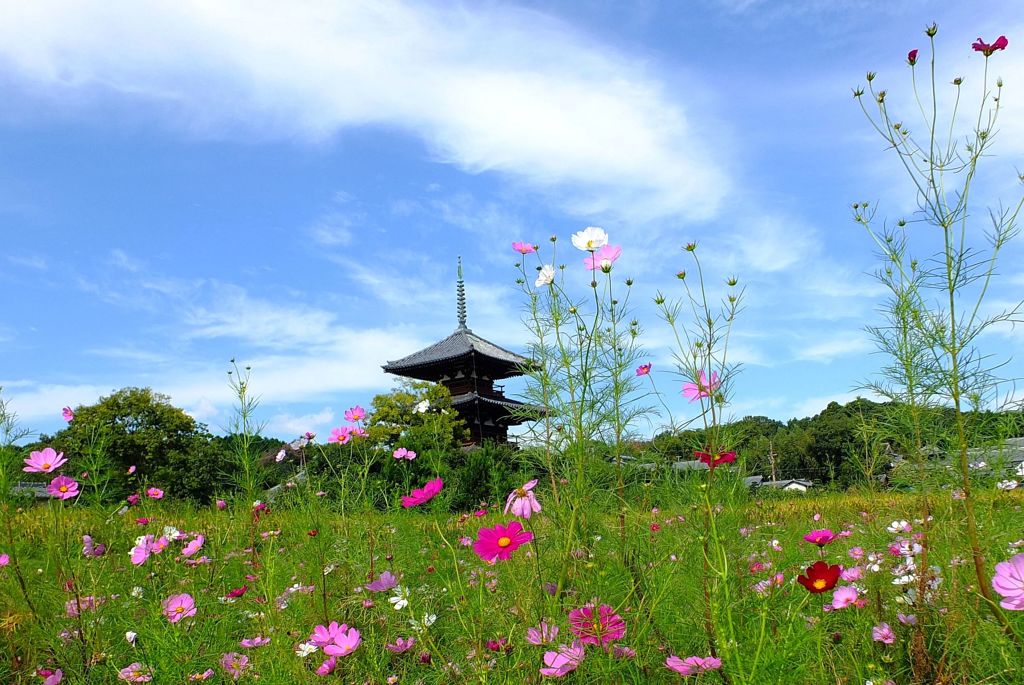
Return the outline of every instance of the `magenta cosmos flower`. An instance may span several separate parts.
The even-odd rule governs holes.
[[[52,448],[48,447],[40,451],[31,451],[30,458],[23,460],[26,465],[23,469],[24,472],[35,473],[50,473],[66,463],[67,459],[63,457],[63,453],[58,453]]]
[[[185,618],[191,617],[195,615],[197,611],[193,597],[189,594],[183,593],[168,597],[162,604],[165,617],[172,623],[176,623]]]
[[[626,629],[625,622],[614,610],[610,605],[602,604],[597,608],[592,604],[588,604],[582,607],[570,611],[569,616],[570,630],[585,644],[592,644],[602,646],[612,641],[621,639],[625,635]]]
[[[1024,553],[1016,555],[1007,561],[996,564],[992,584],[994,590],[1003,597],[1000,606],[1009,610],[1024,610]]]
[[[1000,36],[992,44],[984,43],[980,37],[971,45],[974,51],[982,52],[987,57],[992,55],[997,50],[1005,50],[1008,45],[1008,39],[1004,36]]]
[[[559,678],[563,677],[577,668],[585,656],[585,647],[578,639],[570,646],[561,645],[557,651],[545,652],[543,659],[546,666],[539,670],[542,676]]]
[[[720,388],[721,382],[717,372],[712,372],[710,382],[702,369],[698,375],[697,381],[684,383],[682,391],[683,396],[689,398],[691,402],[701,398],[705,398],[709,397]]]
[[[522,525],[517,521],[510,521],[506,525],[498,524],[492,528],[481,528],[478,532],[478,537],[473,545],[473,549],[484,561],[491,562],[498,560],[508,560],[513,552],[522,545],[532,540],[534,536],[532,532],[523,530]]]
[[[536,252],[536,246],[530,243],[517,241],[512,243],[512,248],[517,252],[523,255],[534,253]]]
[[[556,639],[560,629],[557,625],[549,624],[542,620],[539,626],[528,628],[526,634],[526,641],[531,644],[539,646],[551,643]]]
[[[323,650],[328,656],[335,657],[343,657],[352,653],[361,643],[361,639],[360,632],[354,628],[349,628],[343,623],[335,634],[332,642],[323,646]]]
[[[119,671],[118,679],[123,681],[135,683],[142,682],[148,682],[152,681],[152,674],[151,669],[142,665],[140,662],[135,662],[124,668]]]
[[[533,513],[539,513],[542,509],[533,492],[533,488],[537,485],[538,481],[535,479],[514,490],[509,494],[504,512],[508,514],[510,510],[514,516],[529,519]]]
[[[652,367],[652,363],[646,363],[648,364],[643,364],[637,367],[635,371],[636,376],[646,376],[650,374]]]
[[[414,489],[410,495],[402,497],[402,507],[407,508],[426,503],[435,497],[441,490],[443,486],[443,482],[441,478],[437,478],[427,482],[422,489]]]
[[[585,267],[591,271],[598,270],[608,274],[612,268],[612,264],[618,259],[621,254],[621,246],[604,245],[599,249],[583,260]]]
[[[74,479],[61,475],[54,478],[47,487],[47,491],[50,496],[62,500],[73,498],[79,494],[79,484]]]
[[[359,405],[346,410],[344,416],[347,421],[354,423],[363,420],[366,415],[366,410]]]
[[[365,589],[372,592],[383,592],[393,589],[398,583],[397,578],[389,571],[384,571],[379,577],[378,579],[365,585]]]
[[[703,451],[695,451],[694,453],[698,460],[707,465],[712,470],[716,467],[722,464],[735,462],[737,456],[735,451],[721,452],[714,454]]]
[[[394,653],[403,653],[409,651],[415,646],[416,642],[415,637],[410,637],[407,639],[399,636],[394,643],[389,643],[385,645],[386,649]]]
[[[146,494],[148,498],[155,499],[160,499],[164,497],[164,491],[155,487],[151,487],[146,490]]]
[[[705,657],[692,656],[684,658],[671,655],[665,661],[666,667],[673,671],[685,676],[698,675],[711,670],[716,670],[720,668],[722,663],[720,659],[711,656]]]
[[[41,685],[59,685],[63,679],[63,672],[60,668],[54,670],[46,669],[40,669],[35,672],[37,676],[44,678]]]
[[[818,530],[813,530],[804,536],[804,540],[820,547],[824,547],[834,541],[837,537],[834,532],[829,529],[816,529]]]
[[[70,423],[74,418],[74,411],[70,407],[66,406],[62,410],[62,416],[65,421]]]
[[[916,49],[912,49],[914,50],[909,51],[907,58],[908,64],[911,66],[915,66],[917,61],[918,53],[919,51]]]
[[[872,628],[872,637],[874,641],[881,642],[885,644],[893,644],[895,641],[895,633],[888,623],[882,622],[882,623]]]
[[[393,458],[398,459],[414,460],[417,456],[416,452],[403,447],[395,449],[393,453]]]

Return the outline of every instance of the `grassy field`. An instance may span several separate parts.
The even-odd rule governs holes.
[[[504,559],[488,564],[473,549],[479,530],[511,521],[502,504],[458,515],[432,513],[433,503],[391,512],[339,513],[328,499],[297,494],[264,510],[242,502],[197,509],[146,499],[123,512],[71,506],[55,500],[7,512],[0,551],[9,556],[0,573],[0,683],[53,682],[58,669],[67,683],[147,682],[178,683],[206,676],[217,682],[303,683],[326,679],[348,683],[534,683],[544,681],[545,654],[574,642],[570,613],[591,604],[621,618],[626,631],[620,637],[612,622],[588,644],[565,681],[581,683],[743,682],[758,683],[1023,683],[1024,656],[982,606],[962,539],[960,504],[949,492],[933,495],[927,548],[914,550],[915,535],[924,532],[921,498],[906,494],[834,495],[756,500],[712,492],[708,519],[703,498],[681,505],[661,490],[626,512],[623,541],[618,514],[596,505],[577,510],[575,543],[566,541],[570,509],[539,490],[543,511],[522,522],[535,537]],[[989,567],[1020,552],[1014,546],[1024,536],[1023,497],[1018,491],[991,493],[980,501],[980,521]],[[855,604],[825,611],[837,599],[832,590],[813,595],[795,580],[818,557],[847,571],[836,587],[855,586]],[[327,658],[322,647],[303,656],[315,628],[333,621],[355,629],[329,677],[316,674]],[[668,657],[709,656],[708,619],[723,667],[687,678],[665,666]],[[531,644],[527,630],[542,623],[559,628],[551,644]],[[138,565],[130,557],[139,535],[153,534],[154,551]],[[803,540],[814,529],[831,529],[838,537],[821,548]],[[364,586],[387,570],[398,586],[375,592]],[[704,561],[710,523],[724,543]],[[1007,612],[1012,628],[1024,634],[1021,612]],[[91,554],[82,550],[85,535],[92,537]]]

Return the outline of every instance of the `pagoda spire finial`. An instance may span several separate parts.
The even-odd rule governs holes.
[[[465,292],[461,256],[458,256],[458,263],[457,298],[457,309],[459,326],[459,330],[468,330],[467,323],[467,314]]]

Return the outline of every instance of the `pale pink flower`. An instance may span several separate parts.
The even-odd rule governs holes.
[[[837,610],[843,609],[855,603],[858,598],[858,593],[856,589],[850,586],[843,586],[836,589],[833,594],[832,603],[832,607]]]
[[[316,625],[308,640],[319,647],[323,647],[334,642],[336,637],[341,634],[342,630],[347,630],[347,625],[343,624],[340,625],[336,622],[332,621],[328,626]]]
[[[1024,610],[1024,553],[1016,555],[1007,561],[996,563],[995,572],[991,581],[993,589],[1003,598],[999,605],[1008,610]]]
[[[148,667],[142,665],[141,663],[136,662],[125,667],[119,671],[118,679],[123,681],[135,683],[142,682],[148,682],[152,681],[152,670]]]
[[[127,475],[131,475],[135,473],[137,469],[136,465],[130,465],[127,471]]]
[[[531,627],[527,629],[526,637],[526,641],[531,644],[540,646],[554,642],[559,632],[558,625],[547,624],[543,619],[538,627]]]
[[[63,673],[61,669],[49,670],[51,669],[39,669],[36,673],[38,676],[44,678],[41,685],[57,685],[63,681]]]
[[[102,557],[106,550],[105,544],[95,544],[91,536],[87,534],[83,536],[83,555],[87,557]]]
[[[665,662],[666,667],[685,676],[698,675],[710,670],[716,670],[720,668],[722,663],[720,659],[711,656],[705,657],[690,656],[684,659],[673,655],[670,655]]]
[[[398,459],[414,460],[418,454],[416,452],[403,447],[395,449],[393,453],[393,458]]]
[[[211,678],[215,675],[215,671],[211,668],[206,670],[202,672],[195,673],[188,676],[188,682],[204,681]]]
[[[327,441],[330,443],[337,443],[343,445],[350,441],[352,432],[352,427],[348,426],[344,426],[337,428],[333,428]]]
[[[541,510],[541,506],[537,500],[535,495],[532,491],[539,481],[535,479],[528,482],[521,487],[514,490],[509,494],[504,512],[507,514],[511,510],[512,514],[525,519],[529,519],[533,513],[539,513]]]
[[[79,483],[73,479],[66,476],[61,475],[54,478],[47,487],[47,491],[50,496],[62,500],[66,500],[75,497],[79,494]]]
[[[189,594],[183,593],[168,597],[162,604],[165,617],[172,623],[176,623],[180,621],[184,618],[195,616],[197,611],[193,597]]]
[[[543,659],[546,667],[539,669],[542,676],[560,678],[575,670],[585,656],[585,647],[578,639],[570,646],[561,645],[557,651],[545,652]]]
[[[198,535],[187,544],[186,544],[182,551],[182,556],[187,557],[191,556],[201,549],[205,541],[205,537],[202,535]]]
[[[146,490],[146,494],[148,498],[155,499],[161,499],[164,495],[164,491],[155,487],[151,487]]]
[[[394,653],[403,653],[415,647],[416,641],[414,637],[404,638],[399,636],[394,643],[385,644],[386,649]]]
[[[333,673],[337,664],[337,657],[331,656],[322,663],[315,671],[317,675],[324,677]]]
[[[378,578],[378,579],[365,585],[365,589],[372,592],[383,592],[393,589],[398,583],[397,578],[389,571],[384,571]]]
[[[873,640],[887,644],[893,644],[895,640],[895,633],[888,623],[882,621],[882,623],[872,628],[872,636]]]
[[[70,407],[66,406],[62,410],[62,416],[65,421],[70,423],[74,418],[74,411]]]
[[[361,637],[358,630],[342,625],[334,638],[333,642],[324,646],[323,649],[326,654],[333,657],[342,657],[350,654],[361,645]]]
[[[591,271],[598,270],[608,274],[611,271],[613,263],[618,259],[621,254],[621,246],[604,245],[583,260],[585,267]]]
[[[250,666],[250,661],[247,655],[232,652],[223,654],[220,663],[221,667],[236,681],[241,677]]]
[[[696,382],[690,382],[684,383],[682,392],[683,396],[688,398],[692,402],[700,398],[705,398],[709,397],[720,388],[721,382],[717,372],[712,372],[710,382],[703,370],[700,370]]]
[[[35,473],[51,473],[67,462],[67,459],[63,457],[63,452],[57,453],[52,447],[47,447],[40,451],[32,451],[29,458],[24,460],[25,467],[23,469],[24,472]]]
[[[243,648],[259,648],[270,644],[271,640],[269,637],[263,637],[258,635],[252,638],[248,638],[240,640],[240,646]]]
[[[512,248],[516,251],[523,255],[534,253],[536,252],[536,247],[532,244],[525,242],[517,242],[512,242]]]

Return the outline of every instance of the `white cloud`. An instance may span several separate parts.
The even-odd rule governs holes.
[[[317,434],[324,434],[330,427],[335,418],[336,414],[330,407],[325,407],[317,412],[300,416],[294,416],[288,413],[275,414],[267,421],[266,432],[271,435],[286,436],[299,436],[310,430]]]
[[[47,270],[48,266],[46,261],[41,255],[26,254],[21,255],[6,255],[6,261],[14,265],[41,271]]]
[[[63,107],[87,107],[112,94],[159,105],[169,121],[181,122],[197,135],[324,139],[350,127],[374,124],[405,130],[423,139],[436,158],[472,173],[497,172],[582,214],[624,214],[633,218],[665,216],[711,216],[729,189],[725,173],[706,142],[713,120],[709,113],[707,132],[645,64],[594,43],[571,27],[539,12],[499,6],[433,6],[389,0],[338,3],[326,0],[147,3],[128,0],[69,2],[41,0],[30,3],[5,3],[0,10],[0,75],[35,97],[59,99]]]
[[[840,357],[867,353],[875,348],[872,342],[861,330],[851,332],[835,334],[823,339],[818,340],[795,351],[795,359],[828,363]]]
[[[353,228],[357,226],[359,222],[357,218],[338,211],[332,211],[319,216],[309,228],[309,233],[314,242],[320,245],[331,247],[349,245],[353,238]],[[365,216],[361,219],[365,221]]]

